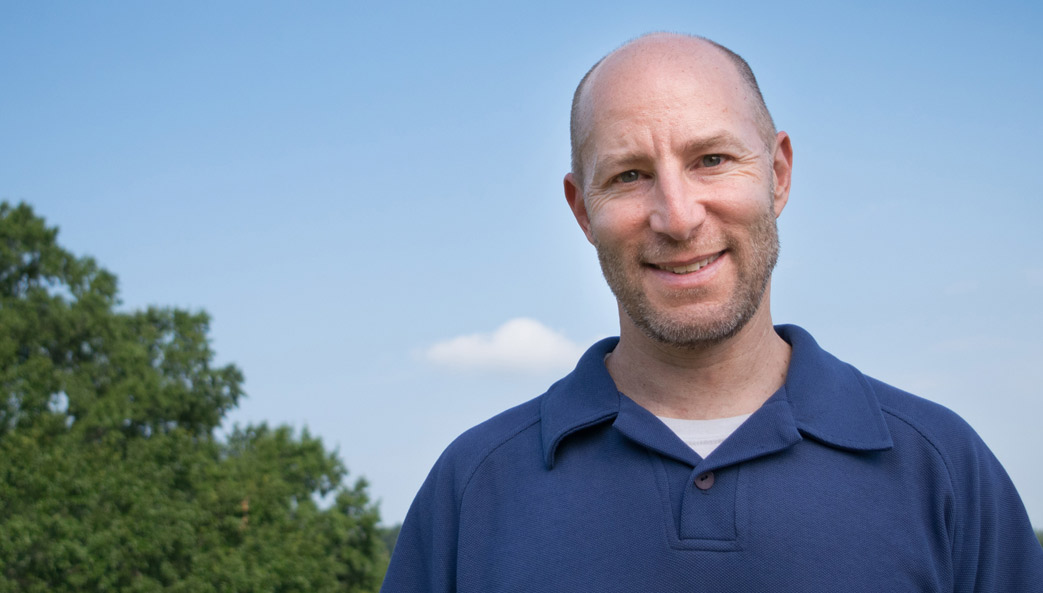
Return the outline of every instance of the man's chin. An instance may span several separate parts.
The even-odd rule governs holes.
[[[642,311],[627,313],[634,325],[642,331],[647,337],[660,344],[677,348],[701,348],[728,340],[739,332],[752,317],[752,313],[728,311],[706,311],[704,306],[701,311],[684,313],[675,311],[670,313]]]

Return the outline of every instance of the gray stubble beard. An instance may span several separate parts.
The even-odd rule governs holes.
[[[656,310],[642,292],[638,282],[628,280],[623,259],[620,254],[612,252],[595,243],[603,275],[625,314],[650,338],[662,344],[689,349],[695,349],[723,342],[737,334],[757,312],[763,299],[780,251],[776,219],[770,206],[752,230],[749,261],[746,268],[739,268],[736,293],[715,318],[705,322],[699,322],[677,319]],[[670,245],[666,240],[655,248],[677,252],[682,244]],[[736,246],[729,246],[730,254]]]

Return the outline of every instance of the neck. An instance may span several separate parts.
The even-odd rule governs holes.
[[[766,294],[758,311],[738,333],[724,341],[699,347],[678,347],[653,340],[633,324],[625,313],[620,313],[621,325],[620,342],[607,361],[608,370],[620,391],[656,415],[683,419],[709,419],[737,416],[754,412],[784,383],[789,364],[790,346],[774,332]]]

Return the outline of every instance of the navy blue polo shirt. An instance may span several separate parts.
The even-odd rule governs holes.
[[[444,452],[418,494],[403,525],[382,591],[447,593],[540,592],[878,592],[1043,592],[1043,551],[1031,530],[1024,507],[1005,471],[972,429],[951,411],[870,378],[822,350],[806,332],[794,326],[778,326],[776,331],[794,347],[785,385],[704,460],[655,417],[617,390],[603,362],[618,340],[599,341],[583,356],[575,370],[539,397],[503,413],[463,434]]]

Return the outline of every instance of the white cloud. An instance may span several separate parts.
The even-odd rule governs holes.
[[[533,373],[569,371],[575,365],[584,349],[561,334],[550,329],[536,320],[525,318],[517,318],[506,322],[492,333],[465,335],[434,344],[423,353],[427,359],[438,364],[459,370],[488,370]]]

